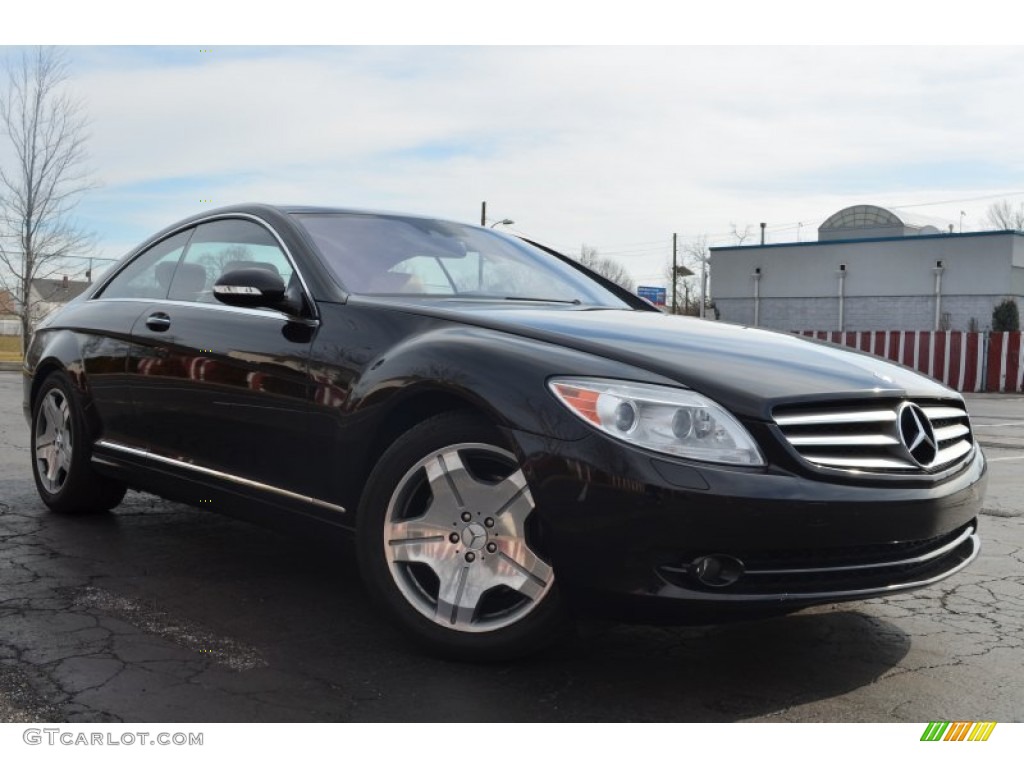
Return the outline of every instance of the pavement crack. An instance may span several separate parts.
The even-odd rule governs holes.
[[[245,671],[268,666],[267,662],[256,649],[232,638],[218,635],[192,622],[178,618],[144,603],[94,587],[86,587],[78,592],[74,600],[75,607],[96,610],[120,619],[137,628],[156,635],[197,653],[214,663],[236,671]]]

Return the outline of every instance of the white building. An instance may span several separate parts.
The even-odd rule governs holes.
[[[976,232],[956,234],[911,221],[909,217],[875,206],[859,205],[838,211],[820,226],[816,242],[716,247],[710,249],[710,292],[722,320],[781,330],[987,330],[991,325],[993,307],[1009,297],[1024,305],[1024,233],[1013,231]]]

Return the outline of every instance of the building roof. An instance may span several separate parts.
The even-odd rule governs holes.
[[[818,227],[819,240],[854,239],[861,235],[867,237],[894,236],[901,237],[928,234],[939,234],[941,230],[933,222],[925,220],[921,217],[898,212],[875,205],[862,204],[847,207],[833,214]]]
[[[855,205],[843,209],[833,214],[820,225],[819,231],[824,230],[846,229],[870,227],[904,226],[904,222],[893,212],[878,206],[870,205]]]
[[[76,297],[90,287],[91,283],[84,281],[78,281],[62,279],[36,279],[32,281],[31,288],[40,301],[62,303],[69,301]]]

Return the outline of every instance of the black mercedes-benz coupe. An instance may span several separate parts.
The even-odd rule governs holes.
[[[811,605],[891,594],[932,584],[963,569],[979,552],[977,524],[987,469],[961,396],[934,381],[878,358],[788,335],[665,314],[571,260],[536,244],[483,228],[413,216],[252,204],[211,211],[172,225],[133,251],[87,292],[39,325],[26,356],[24,409],[31,426],[33,475],[45,505],[64,514],[115,507],[129,486],[226,513],[276,519],[298,516],[354,531],[361,572],[373,597],[418,642],[449,657],[486,658],[529,652],[561,635],[575,610],[598,610],[629,618],[691,622],[790,611]]]

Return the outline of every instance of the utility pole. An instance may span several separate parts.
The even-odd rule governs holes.
[[[481,213],[480,226],[486,226],[486,210],[487,204],[485,200],[481,204]]]
[[[765,238],[766,222],[761,222],[760,224],[761,234],[760,244],[762,247],[765,243]]]
[[[707,252],[701,254],[701,278],[700,299],[699,316],[701,319],[705,319],[706,292],[707,270]]]
[[[678,274],[677,257],[677,233],[673,233],[672,281],[672,314],[678,314],[677,295],[677,278]]]

